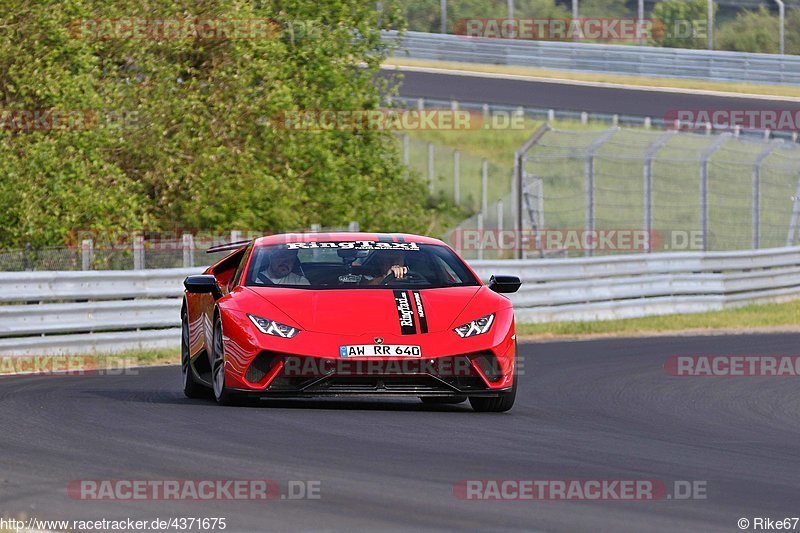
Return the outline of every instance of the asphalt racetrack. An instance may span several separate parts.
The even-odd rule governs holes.
[[[5,515],[57,519],[227,517],[227,531],[313,530],[318,531],[440,529],[458,530],[625,531],[736,531],[738,518],[768,517],[774,519],[800,516],[800,381],[790,377],[672,377],[662,367],[670,355],[797,355],[799,335],[788,334],[721,337],[619,339],[522,344],[523,374],[515,408],[505,414],[477,414],[466,405],[425,407],[415,399],[385,400],[349,399],[278,401],[243,407],[219,407],[210,400],[188,400],[181,394],[179,366],[136,369],[132,375],[0,377],[2,475],[0,481],[0,508]],[[85,501],[68,496],[69,481],[82,480],[268,479],[277,481],[285,497],[289,481],[319,481],[319,499],[255,501]],[[705,499],[641,501],[478,501],[454,497],[454,484],[461,480],[660,480],[671,490],[675,480],[698,482],[705,487]]]
[[[636,116],[647,116],[664,119],[670,111],[687,110],[800,110],[800,101],[791,101],[652,90],[631,89],[562,83],[555,81],[539,81],[486,77],[475,75],[422,72],[403,70],[399,94],[404,97],[423,97],[431,99],[497,104]],[[385,76],[394,76],[393,70],[386,69],[381,73]]]

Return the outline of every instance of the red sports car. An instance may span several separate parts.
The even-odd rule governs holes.
[[[207,395],[210,388],[219,404],[229,404],[243,397],[297,397],[358,395],[419,397],[424,403],[459,403],[468,399],[476,411],[507,411],[513,406],[517,386],[515,322],[511,302],[499,293],[515,292],[521,284],[518,277],[494,276],[486,287],[465,262],[441,240],[407,234],[319,233],[270,236],[211,249],[233,251],[202,274],[186,277],[182,314],[182,367],[184,392],[189,398]]]

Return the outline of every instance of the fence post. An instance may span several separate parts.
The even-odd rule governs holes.
[[[484,229],[483,212],[479,212],[477,215],[477,228],[479,239],[479,243],[477,249],[477,259],[482,260],[484,257],[483,243],[485,242],[483,231],[484,233]]]
[[[752,249],[758,249],[760,246],[760,189],[761,167],[764,161],[779,143],[771,143],[765,147],[755,160],[753,165],[752,174],[752,236],[751,245]]]
[[[144,269],[145,265],[144,256],[144,239],[143,235],[135,235],[133,243],[133,265],[134,270],[140,270]]]
[[[348,226],[348,231],[351,232],[359,232],[360,230],[360,225],[358,221],[351,221]]]
[[[311,224],[310,228],[310,232],[313,233],[320,233],[321,231],[321,224]]]
[[[644,193],[643,203],[644,207],[644,221],[646,245],[646,252],[652,252],[652,168],[653,159],[658,150],[663,147],[676,132],[674,129],[666,132],[657,138],[647,149],[645,154],[644,173],[644,185],[643,189]]]
[[[86,271],[91,270],[91,268],[93,257],[93,239],[86,239],[82,240],[81,249],[81,265],[82,270]]]
[[[498,240],[504,228],[504,204],[502,199],[498,199],[496,203],[497,222]]]
[[[433,195],[434,187],[434,144],[429,142],[427,145],[427,173],[429,194]]]
[[[230,236],[230,242],[238,242],[243,240],[242,236],[242,232],[239,230],[232,230]]]
[[[597,152],[610,138],[613,134],[620,129],[617,127],[613,127],[607,130],[588,147],[585,168],[585,220],[584,231],[586,235],[585,238],[590,238],[594,230],[595,222],[595,157]],[[588,246],[584,255],[589,256],[593,255],[593,251],[592,246]]]
[[[794,242],[794,238],[800,213],[800,172],[798,172],[798,179],[795,194],[793,198],[793,205],[790,222],[790,225],[787,237],[786,246],[793,246]]]
[[[702,251],[708,251],[708,167],[709,159],[713,154],[726,140],[730,135],[724,132],[707,148],[703,152],[701,156],[700,181],[700,195]]]
[[[24,248],[24,256],[23,260],[24,264],[24,271],[33,271],[33,266],[31,260],[32,250],[31,243],[26,241]]]
[[[453,150],[453,196],[454,202],[457,206],[460,205],[460,150]]]
[[[514,166],[512,182],[512,194],[511,196],[513,204],[512,210],[514,223],[514,229],[518,235],[521,234],[523,227],[523,196],[525,172],[524,165],[526,154],[551,128],[547,123],[539,127],[514,154]],[[520,239],[516,239],[515,254],[516,258],[523,259],[525,252]]]
[[[487,212],[488,206],[488,161],[484,158],[481,163],[481,204],[480,210],[483,212]]]
[[[194,253],[195,249],[193,235],[190,233],[184,233],[182,236],[183,266],[185,268],[190,268],[194,267]]]

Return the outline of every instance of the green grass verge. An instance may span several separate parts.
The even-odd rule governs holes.
[[[2,358],[2,364],[0,364],[0,375],[6,375],[24,372],[47,373],[51,370],[57,372],[90,372],[102,369],[111,369],[117,372],[122,372],[126,368],[137,366],[147,366],[180,363],[180,348],[166,348],[165,349],[133,350],[116,353],[90,353],[86,354],[46,357],[41,360],[39,356],[29,358],[21,357],[17,358],[13,357]]]
[[[592,335],[639,335],[675,331],[690,331],[701,333],[713,330],[787,329],[800,327],[800,300],[784,303],[751,305],[734,309],[704,313],[655,316],[639,318],[584,322],[559,322],[536,324],[517,324],[517,332],[520,337],[553,338]]]

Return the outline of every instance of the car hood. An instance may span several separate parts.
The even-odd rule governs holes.
[[[408,324],[408,312],[413,313],[414,333],[422,333],[423,321],[429,332],[442,331],[457,325],[453,323],[480,290],[481,286],[455,287],[417,290],[369,289],[328,289],[320,290],[272,287],[246,287],[251,291],[270,303],[294,321],[302,330],[344,335],[385,334],[401,334],[401,308],[406,301],[410,308],[404,313]],[[419,295],[425,320],[420,320],[415,293]]]

